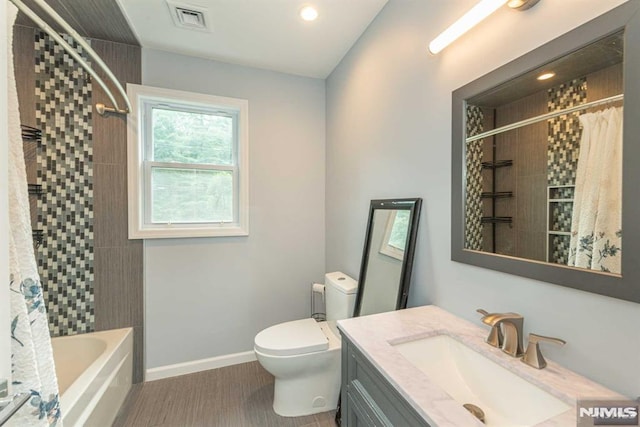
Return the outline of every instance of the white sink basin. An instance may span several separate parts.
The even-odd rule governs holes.
[[[477,406],[484,412],[486,425],[511,427],[522,426],[533,426],[566,411],[571,407],[555,397],[451,337],[446,335],[439,335],[393,345],[405,358],[427,375],[431,382],[437,385],[462,405],[469,403]]]

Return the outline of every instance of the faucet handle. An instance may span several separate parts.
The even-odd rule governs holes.
[[[501,348],[504,340],[501,328],[499,324],[490,325],[491,329],[489,334],[486,340],[487,343],[497,348]],[[482,321],[486,324],[485,321],[486,318],[493,315],[483,309],[480,308],[475,311],[483,315]]]
[[[522,360],[524,363],[537,369],[543,369],[547,364],[540,350],[539,345],[540,342],[548,342],[560,345],[567,344],[564,340],[557,338],[539,335],[530,332],[529,336],[528,345]]]

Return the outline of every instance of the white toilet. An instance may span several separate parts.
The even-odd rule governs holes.
[[[336,320],[352,317],[356,298],[357,282],[339,271],[325,274],[325,296],[327,321],[319,322],[311,318],[287,322],[272,326],[258,333],[255,338],[254,349],[257,359],[265,369],[275,377],[274,398],[273,408],[276,413],[282,416],[302,416],[336,409],[339,395],[341,375],[341,339],[336,326]]]

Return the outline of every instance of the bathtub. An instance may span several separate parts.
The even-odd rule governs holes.
[[[132,328],[126,328],[71,336],[52,338],[53,352],[59,386],[61,410],[65,427],[84,426],[95,426],[102,427],[111,425],[132,385],[133,335]]]

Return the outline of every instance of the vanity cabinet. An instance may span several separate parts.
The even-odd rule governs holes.
[[[422,426],[430,426],[404,399],[399,393],[379,372],[349,340],[343,334],[342,341],[342,393],[341,397],[342,427],[399,426],[405,427]]]

